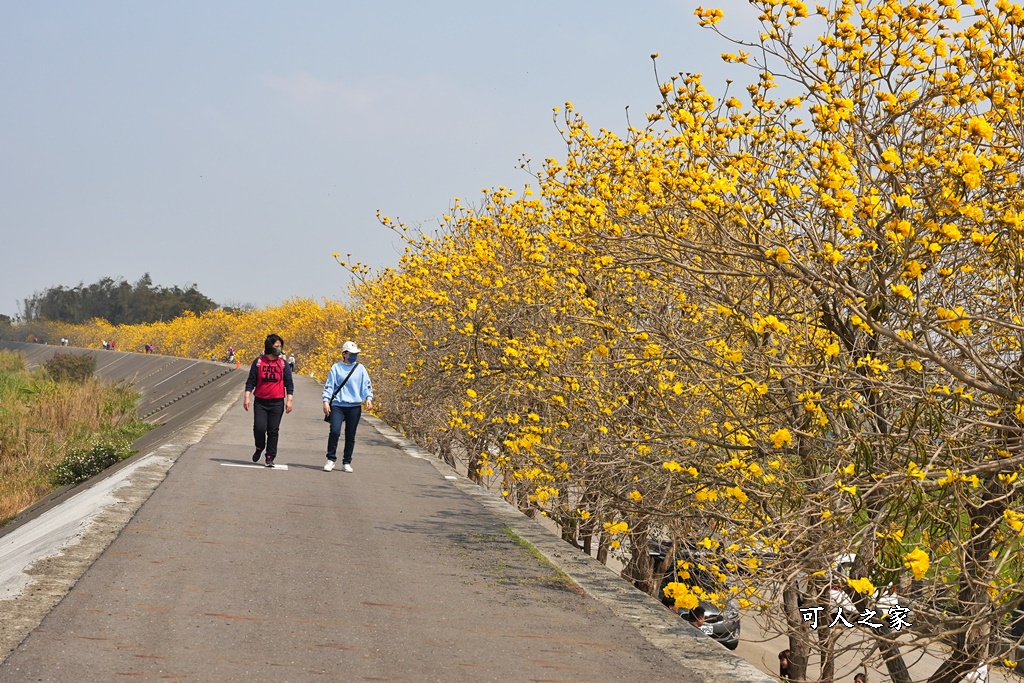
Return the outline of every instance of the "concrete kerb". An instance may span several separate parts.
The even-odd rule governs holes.
[[[495,515],[515,533],[529,543],[549,561],[573,581],[590,597],[601,602],[620,618],[635,625],[647,641],[708,681],[756,683],[775,683],[777,679],[764,673],[745,660],[733,654],[666,609],[657,601],[638,590],[594,558],[574,548],[500,498],[460,474],[440,459],[427,452],[380,420],[364,412],[362,417],[381,434],[409,456],[427,461],[458,489],[478,502]]]
[[[0,622],[0,663],[4,660],[63,598],[116,537],[165,478],[178,457],[200,440],[238,399],[233,391],[184,429],[174,434],[170,440],[141,457],[116,475],[103,480],[103,486],[90,487],[40,515],[31,522],[0,538],[0,557],[9,558],[44,543],[54,548],[54,552],[37,560],[23,572],[28,578],[11,577],[6,586],[0,584],[0,612],[5,616]],[[68,504],[81,496],[81,505]],[[94,498],[91,506],[83,500],[90,496]],[[90,507],[91,511],[80,515],[82,507]]]

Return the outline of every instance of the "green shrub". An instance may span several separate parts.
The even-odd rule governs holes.
[[[96,364],[95,359],[92,355],[65,354],[57,353],[43,364],[52,379],[59,381],[67,381],[83,383],[93,376]]]
[[[73,485],[85,480],[109,467],[127,458],[134,453],[128,441],[122,440],[101,440],[84,447],[75,448],[54,467],[51,476],[51,481],[55,486]]]

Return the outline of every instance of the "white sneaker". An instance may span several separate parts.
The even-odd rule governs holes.
[[[328,472],[333,470],[335,466],[335,461],[333,460],[327,460],[323,468],[325,470],[323,471],[328,471]]]
[[[342,466],[342,470],[349,473],[353,472],[353,468],[352,468],[351,464],[345,463]]]

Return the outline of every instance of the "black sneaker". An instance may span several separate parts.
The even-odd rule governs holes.
[[[253,452],[252,460],[254,463],[259,461],[262,455],[263,449],[256,449],[254,453]]]
[[[269,468],[273,468],[275,467],[273,459],[268,458],[266,461],[265,467]]]

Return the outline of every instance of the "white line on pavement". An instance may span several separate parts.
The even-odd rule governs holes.
[[[281,470],[288,470],[288,465],[277,464],[272,468],[268,468],[263,465],[256,464],[252,465],[231,463],[221,463],[222,466],[246,468],[268,469]]]

